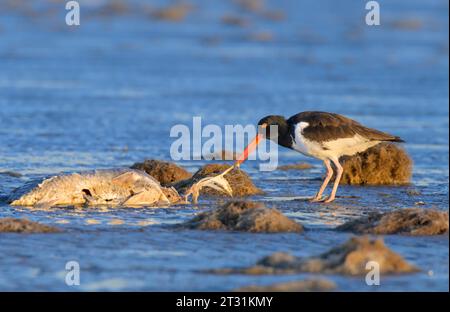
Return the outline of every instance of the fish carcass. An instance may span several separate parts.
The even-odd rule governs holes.
[[[165,206],[178,203],[189,203],[178,192],[174,187],[162,187],[159,182],[143,171],[130,169],[105,169],[85,172],[59,175],[42,180],[32,181],[13,191],[8,200],[11,205],[18,206],[30,206],[44,208],[73,205],[78,206],[99,206],[103,205],[132,207],[137,206]],[[224,178],[218,188],[231,196],[230,187]],[[202,182],[197,188],[208,187],[208,183]],[[210,181],[214,188],[218,187],[216,181]]]

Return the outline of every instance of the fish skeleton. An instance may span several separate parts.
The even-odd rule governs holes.
[[[174,187],[164,187],[155,179],[143,171],[131,169],[104,169],[92,171],[59,175],[42,180],[32,181],[13,191],[8,200],[12,206],[30,206],[38,208],[48,208],[56,206],[99,206],[103,205],[132,207],[139,206],[156,206],[187,203],[186,197],[181,196]],[[215,181],[198,183],[192,182],[192,187],[199,189],[206,187],[212,187],[232,196],[231,188],[225,179]]]

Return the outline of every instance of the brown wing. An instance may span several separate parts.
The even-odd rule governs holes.
[[[400,138],[374,129],[368,128],[353,120],[344,116],[335,113],[317,112],[303,112],[289,118],[288,123],[292,125],[301,122],[306,122],[310,125],[304,129],[302,133],[305,138],[319,142],[323,142],[335,140],[339,138],[349,138],[358,134],[370,140],[377,141],[384,141],[403,142]]]

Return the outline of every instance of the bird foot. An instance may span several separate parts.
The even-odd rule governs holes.
[[[317,196],[309,200],[312,203],[330,203],[334,201],[335,199],[335,197],[328,196],[326,197],[317,197]]]
[[[335,199],[335,197],[334,196],[330,196],[326,198],[325,199],[323,202],[324,203],[330,203],[334,201]]]
[[[319,202],[321,202],[325,200],[327,198],[323,198],[320,196],[321,197],[316,196],[312,198],[308,201],[312,203]]]

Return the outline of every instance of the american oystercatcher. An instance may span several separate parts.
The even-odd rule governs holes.
[[[339,183],[343,173],[343,169],[339,161],[340,157],[353,155],[385,141],[394,142],[404,142],[401,138],[384,132],[366,127],[351,119],[335,113],[309,111],[296,114],[287,120],[282,116],[273,115],[262,118],[258,123],[258,133],[255,138],[246,148],[234,165],[238,166],[247,159],[250,153],[255,150],[262,139],[269,139],[284,147],[295,150],[307,156],[322,160],[327,170],[327,174],[318,192],[311,201],[316,202],[332,202],[335,198]],[[336,166],[336,177],[330,197],[322,198],[323,193],[333,175],[333,170],[331,166],[331,162]]]

